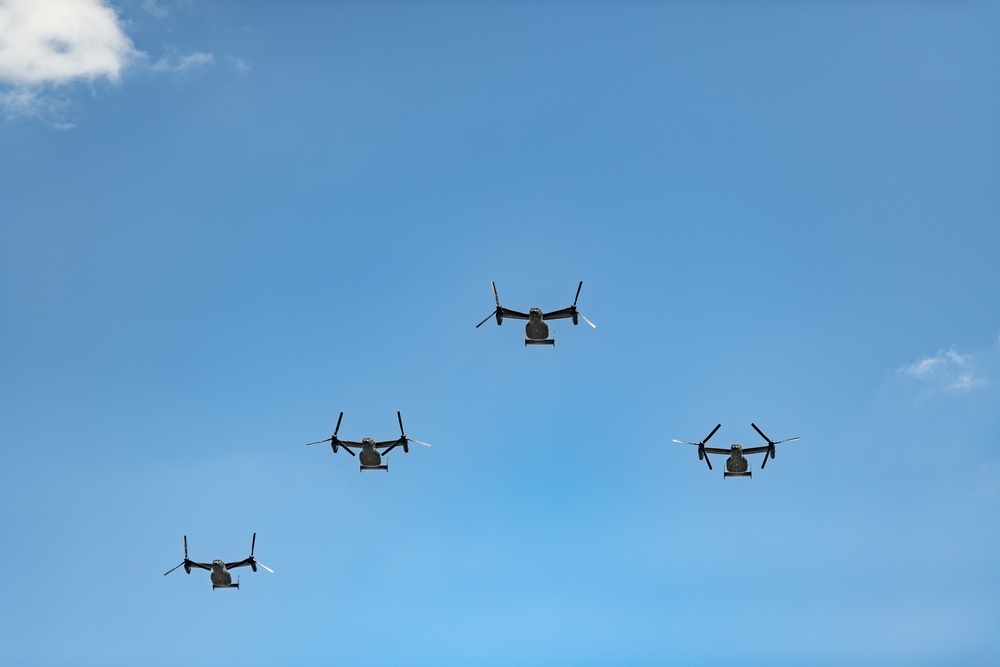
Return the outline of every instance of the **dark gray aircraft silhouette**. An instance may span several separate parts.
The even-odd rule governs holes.
[[[165,576],[182,566],[189,575],[192,568],[198,568],[210,571],[213,591],[217,588],[234,588],[239,589],[239,578],[236,583],[232,583],[230,569],[247,566],[251,567],[255,573],[259,565],[269,572],[274,573],[272,569],[255,559],[254,554],[256,532],[252,539],[251,553],[249,557],[240,561],[228,563],[218,559],[210,563],[195,562],[188,558],[188,548],[185,534],[184,539],[184,559],[180,564],[163,574]]]
[[[697,443],[673,439],[677,443],[694,445],[698,447],[698,454],[699,460],[704,459],[710,470],[713,469],[707,454],[729,454],[726,464],[726,470],[723,477],[752,477],[748,462],[744,455],[760,453],[766,454],[760,467],[763,469],[769,457],[773,459],[776,453],[775,445],[800,439],[798,437],[790,438],[785,440],[773,441],[760,430],[753,422],[752,427],[768,442],[767,446],[744,448],[739,444],[733,444],[729,449],[705,447],[705,443],[712,437],[721,426],[721,424],[717,425],[701,442]]]
[[[540,308],[532,308],[526,313],[505,308],[500,305],[495,283],[491,282],[495,297],[496,309],[475,327],[478,328],[494,315],[498,325],[501,325],[504,318],[524,320],[528,321],[525,327],[526,336],[525,345],[554,345],[554,339],[548,338],[549,330],[545,320],[571,318],[574,325],[578,324],[580,317],[592,327],[597,327],[577,310],[577,303],[582,285],[582,280],[579,284],[573,304],[569,307],[545,313]]]
[[[381,470],[388,471],[388,465],[382,463],[382,457],[398,446],[402,446],[404,453],[408,453],[408,443],[413,442],[430,447],[430,444],[407,437],[403,429],[400,412],[396,411],[401,433],[400,438],[392,441],[375,441],[371,438],[364,438],[361,442],[340,440],[337,435],[344,412],[340,413],[333,435],[329,438],[305,445],[307,446],[329,442],[333,452],[337,454],[338,448],[342,448],[352,456],[356,456],[351,447],[360,448],[360,471]],[[380,454],[379,450],[384,450]]]

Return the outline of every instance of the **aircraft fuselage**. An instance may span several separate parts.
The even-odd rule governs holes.
[[[549,331],[548,325],[544,322],[542,310],[538,308],[532,308],[529,312],[529,318],[525,327],[526,337],[531,340],[537,341],[548,339]]]
[[[214,560],[212,564],[212,568],[210,576],[213,588],[239,588],[239,584],[232,584],[231,575],[225,566],[224,560]]]
[[[729,457],[726,462],[726,471],[725,476],[751,476],[747,459],[743,456],[741,444],[733,444],[731,447],[731,452]]]
[[[362,471],[366,470],[383,470],[387,471],[387,466],[382,464],[382,458],[380,453],[375,446],[375,441],[371,438],[365,438],[362,442],[362,448],[359,454],[359,460]]]

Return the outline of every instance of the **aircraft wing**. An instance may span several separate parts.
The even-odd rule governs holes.
[[[501,306],[500,310],[502,317],[506,318],[526,320],[530,319],[528,314],[517,311],[512,310]]]
[[[338,439],[338,446],[344,446],[357,448],[361,448],[363,443],[355,441],[350,441]]]
[[[572,306],[547,313],[543,313],[543,319],[548,320],[568,318],[571,318],[573,314]]]
[[[731,454],[731,448],[717,448],[705,447],[704,450],[706,453],[723,455],[727,455]],[[749,450],[743,450],[744,454]]]
[[[191,561],[187,561],[187,565],[193,568],[198,568],[210,571],[214,568],[211,564],[202,563]]]
[[[392,441],[385,441],[377,442],[373,445],[376,449],[380,449],[388,447],[395,445],[402,445],[404,441],[401,437]]]
[[[247,558],[237,562],[225,563],[226,569],[230,569],[247,566],[251,566],[251,558]]]

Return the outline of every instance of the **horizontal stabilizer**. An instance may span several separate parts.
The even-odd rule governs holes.
[[[553,339],[535,340],[529,339],[525,339],[525,346],[532,345],[548,345],[553,346],[555,341]]]

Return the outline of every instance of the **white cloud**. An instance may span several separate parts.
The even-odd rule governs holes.
[[[140,65],[148,72],[183,72],[215,64],[215,57],[212,53],[197,51],[186,56],[170,52],[150,65],[149,56],[136,48],[125,30],[127,24],[108,0],[0,0],[0,113],[7,118],[37,118],[59,129],[69,129],[73,125],[66,120],[73,83],[92,84],[99,79],[118,83],[128,67]],[[138,0],[137,7],[159,19],[167,18],[168,10],[157,0]],[[249,71],[249,65],[239,58],[230,58],[239,73]]]
[[[20,87],[64,84],[76,80],[94,80],[100,78],[117,81],[126,65],[139,54],[124,32],[116,12],[102,0],[0,0],[0,81]]]
[[[979,377],[973,369],[973,355],[958,354],[953,348],[946,351],[940,351],[932,357],[926,357],[914,363],[901,367],[900,372],[948,391],[959,392],[968,392],[975,388],[985,387],[990,384],[986,379]]]
[[[116,12],[102,0],[0,0],[0,107],[7,118],[36,117],[48,121],[58,129],[70,129],[72,124],[64,120],[65,98],[54,92],[55,88],[77,81],[91,82],[103,78],[116,83],[129,63],[144,56],[126,35]]]
[[[196,52],[189,55],[170,59],[166,57],[160,58],[157,62],[152,65],[152,70],[160,72],[166,71],[181,72],[196,67],[213,64],[215,59],[212,53]]]

